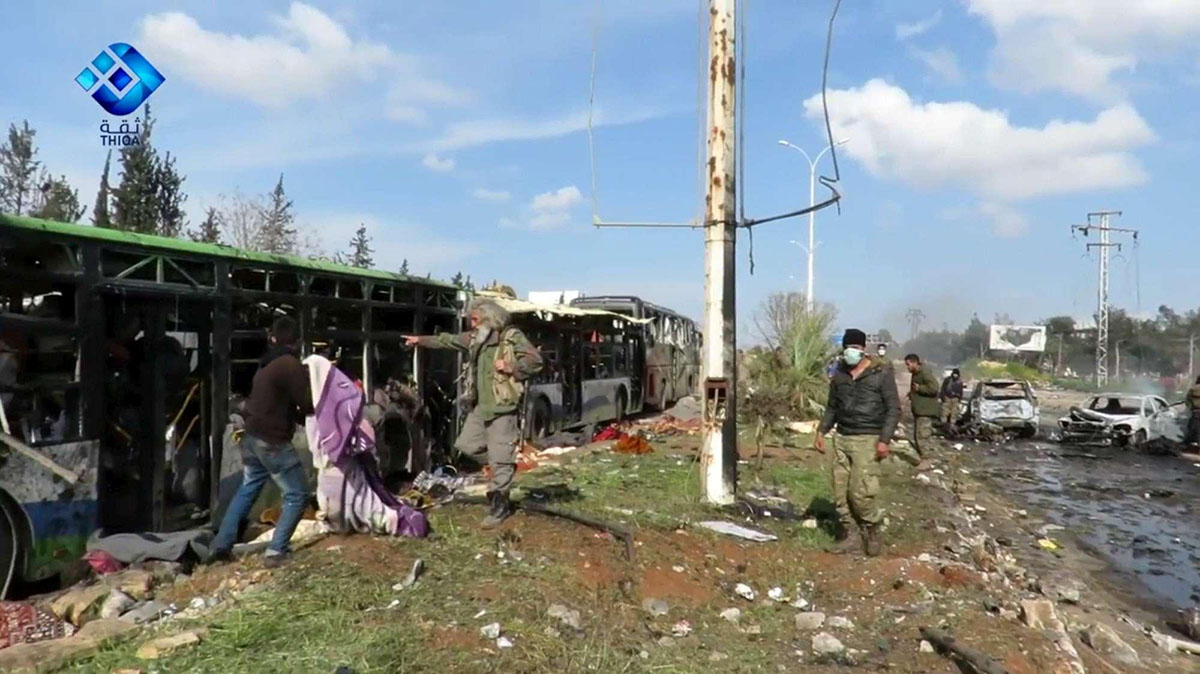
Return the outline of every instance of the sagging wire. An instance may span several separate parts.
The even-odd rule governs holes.
[[[742,220],[740,227],[751,228],[758,225],[808,214],[836,204],[840,212],[840,194],[835,187],[840,180],[840,170],[837,158],[836,144],[834,143],[828,107],[827,96],[828,71],[832,45],[833,29],[841,0],[835,0],[828,24],[822,76],[822,97],[823,113],[834,171],[833,177],[821,175],[818,181],[832,193],[831,197],[819,203],[794,211],[778,215],[758,219]]]

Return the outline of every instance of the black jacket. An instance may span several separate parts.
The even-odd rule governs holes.
[[[945,377],[941,386],[941,390],[939,398],[944,399],[956,398],[962,400],[964,392],[964,385],[961,379],[956,379],[952,377]]]
[[[850,370],[844,363],[840,363],[831,380],[828,403],[818,431],[822,434],[827,433],[836,426],[840,433],[848,435],[876,435],[881,442],[890,443],[900,417],[900,403],[894,373],[875,357],[870,357],[871,363],[856,380],[851,377]]]
[[[307,368],[300,362],[291,349],[283,347],[273,347],[260,361],[260,367],[252,381],[252,390],[246,404],[246,432],[262,440],[275,444],[283,444],[291,441],[297,425],[303,423],[304,417],[314,413]]]

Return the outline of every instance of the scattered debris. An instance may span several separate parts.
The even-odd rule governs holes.
[[[1133,666],[1140,664],[1139,654],[1111,628],[1105,624],[1097,623],[1087,627],[1082,631],[1080,636],[1083,642],[1100,654],[1113,659],[1123,664]]]
[[[1042,538],[1037,540],[1037,544],[1043,549],[1050,551],[1056,551],[1062,547],[1055,540],[1048,538]]]
[[[675,644],[675,639],[669,636],[663,636],[658,639],[657,644],[662,647],[673,647]]]
[[[1042,599],[1021,600],[1021,618],[1026,625],[1037,630],[1043,630],[1049,633],[1058,647],[1068,658],[1073,671],[1079,673],[1085,672],[1082,662],[1075,647],[1062,622],[1058,617],[1050,600]]]
[[[709,654],[709,661],[714,663],[726,660],[729,656],[723,652],[715,651]]]
[[[923,653],[933,653],[934,651],[933,645],[927,640],[920,640],[918,652]]]
[[[643,608],[650,616],[654,617],[666,615],[669,611],[669,607],[668,603],[660,599],[654,598],[646,598],[643,602]]]
[[[837,638],[826,632],[822,632],[812,636],[812,647],[813,651],[820,655],[832,655],[839,654],[845,651],[845,647]]]
[[[719,615],[725,620],[735,624],[739,622],[741,615],[740,609],[736,608],[729,608],[722,611]]]
[[[1152,630],[1150,637],[1153,642],[1161,648],[1169,653],[1180,652],[1188,653],[1194,655],[1200,655],[1200,643],[1180,639]]]
[[[681,620],[673,625],[672,630],[672,635],[675,637],[685,637],[691,633],[692,627],[689,621],[685,620]]]
[[[188,631],[174,635],[156,638],[144,644],[137,650],[136,655],[140,660],[154,660],[185,647],[193,646],[201,642],[201,633],[197,631]]]
[[[499,622],[494,622],[481,627],[480,633],[483,637],[490,640],[494,640],[500,637],[501,628]]]
[[[756,597],[756,593],[751,587],[744,583],[739,582],[734,589],[736,594],[749,601],[753,601]]]
[[[821,612],[801,612],[795,616],[795,626],[797,630],[816,630],[824,625],[826,618],[825,614]]]
[[[405,579],[392,586],[392,591],[399,591],[404,590],[414,585],[419,578],[423,574],[424,568],[424,560],[419,558],[414,561],[409,573]]]
[[[768,598],[777,602],[786,602],[787,598],[785,593],[781,587],[773,587],[768,592]]]
[[[1081,597],[1081,591],[1085,588],[1082,582],[1077,579],[1063,575],[1056,575],[1039,581],[1038,588],[1043,595],[1052,600],[1072,604],[1078,604]]]
[[[777,536],[748,528],[726,521],[702,521],[695,524],[698,526],[719,533],[737,537],[751,541],[760,542],[768,542],[778,540]]]
[[[496,646],[500,649],[505,649],[513,647],[513,642],[508,638],[502,636],[496,639]]]
[[[120,620],[136,624],[141,624],[155,621],[170,612],[170,606],[157,601],[152,600],[139,605],[120,615]]]
[[[808,518],[801,522],[801,527],[805,529],[817,529],[819,525],[817,518]]]
[[[680,565],[676,565],[672,567],[672,570],[676,572],[677,573],[683,573],[687,570],[684,566]]]

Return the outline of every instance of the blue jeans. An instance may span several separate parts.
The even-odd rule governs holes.
[[[303,515],[309,496],[306,470],[291,443],[273,444],[245,433],[240,446],[244,468],[242,484],[233,498],[211,547],[217,551],[227,551],[231,549],[242,526],[269,477],[279,486],[283,495],[283,503],[280,517],[276,525],[272,541],[268,548],[268,555],[285,553],[290,550],[289,541]]]

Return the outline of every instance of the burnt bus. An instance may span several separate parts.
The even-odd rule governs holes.
[[[323,353],[379,401],[386,391],[405,390],[422,410],[423,429],[385,429],[394,420],[380,420],[381,448],[392,463],[412,467],[416,454],[446,451],[456,433],[454,392],[458,366],[455,354],[402,348],[402,334],[454,331],[461,325],[460,299],[455,287],[433,280],[303,258],[0,214],[0,463],[0,580],[6,593],[12,579],[39,580],[63,573],[78,562],[93,531],[171,531],[216,523],[240,481],[240,461],[228,427],[268,345],[267,330],[275,318],[288,314],[299,321],[303,354]]]

